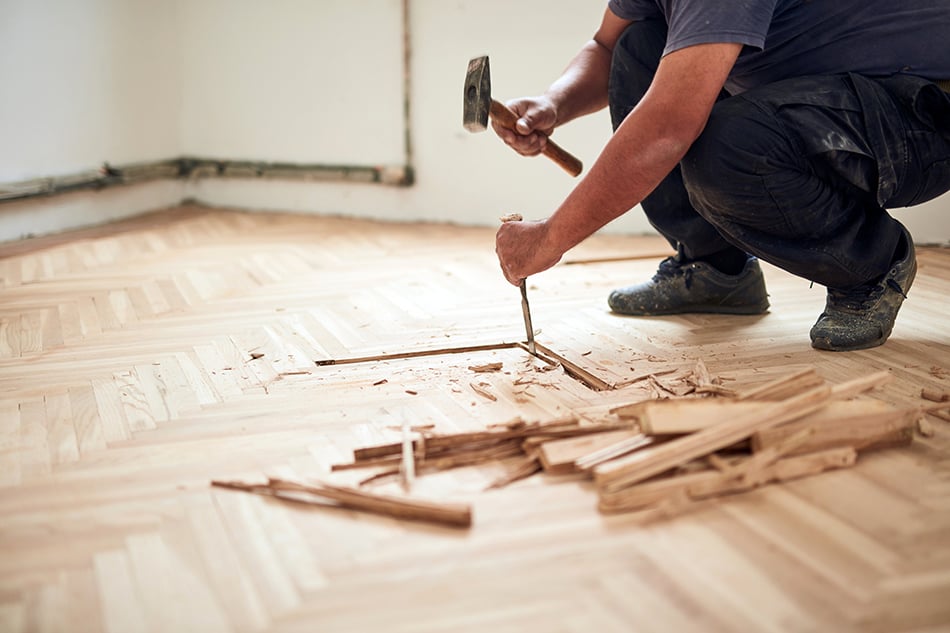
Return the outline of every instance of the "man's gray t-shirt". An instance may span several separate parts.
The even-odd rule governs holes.
[[[905,73],[935,80],[950,79],[950,0],[609,0],[608,7],[618,17],[634,20],[657,18],[666,20],[668,36],[664,54],[701,43],[739,43],[745,45],[724,87],[733,94],[761,85],[796,76],[850,72],[879,77]]]

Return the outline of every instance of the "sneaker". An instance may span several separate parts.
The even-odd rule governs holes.
[[[905,247],[888,272],[877,281],[846,290],[828,289],[825,309],[811,330],[810,335],[813,348],[832,351],[850,351],[871,348],[883,344],[890,335],[900,308],[915,278],[917,267],[912,239],[905,229],[903,240]]]
[[[677,255],[662,260],[657,272],[650,281],[613,291],[608,298],[608,304],[613,312],[626,315],[643,316],[688,313],[760,314],[768,310],[769,304],[763,276],[757,258],[749,256],[742,271],[736,275],[728,275],[701,261],[682,262]]]

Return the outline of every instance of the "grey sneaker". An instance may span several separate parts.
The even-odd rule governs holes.
[[[760,314],[768,310],[769,304],[763,276],[757,258],[750,256],[739,275],[728,275],[701,261],[682,262],[675,255],[662,261],[657,272],[650,281],[613,291],[608,298],[608,304],[613,312],[626,315],[641,316],[693,313]]]
[[[832,351],[850,351],[871,348],[883,344],[890,335],[900,308],[915,278],[917,267],[914,246],[910,235],[904,230],[906,250],[883,277],[875,282],[846,290],[828,289],[825,309],[811,330],[810,335],[813,348]]]

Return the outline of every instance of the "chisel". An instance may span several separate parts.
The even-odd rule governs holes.
[[[529,351],[532,355],[536,355],[536,348],[529,306],[526,291],[526,279],[522,279],[520,285],[521,299],[522,309],[527,338],[527,343]]]
[[[526,279],[522,279],[520,283],[521,303],[527,339],[527,344],[529,351],[532,355],[536,355],[536,347],[529,305],[527,297],[526,286]],[[522,215],[517,213],[511,213],[500,218],[502,223],[513,221],[523,221]]]

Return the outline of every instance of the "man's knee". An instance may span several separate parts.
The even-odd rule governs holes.
[[[684,181],[696,210],[711,221],[722,215],[752,210],[769,199],[765,181],[775,172],[792,168],[787,162],[789,141],[777,127],[773,119],[754,104],[739,97],[723,100],[716,104],[704,130],[692,146],[681,163]]]

